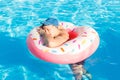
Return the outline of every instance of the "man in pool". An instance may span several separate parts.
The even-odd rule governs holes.
[[[38,32],[43,38],[44,44],[49,47],[52,47],[50,48],[56,47],[61,45],[69,39],[69,35],[67,31],[60,25],[59,24],[58,20],[53,18],[49,18],[43,22],[42,26],[39,27]]]
[[[54,47],[60,46],[61,45],[69,39],[69,35],[67,31],[60,25],[59,24],[57,20],[58,19],[51,18],[46,19],[48,20],[44,20],[46,21],[42,24],[43,25],[38,28],[38,32],[43,38],[44,44],[49,47],[53,48]],[[84,66],[84,61],[81,62],[75,63],[74,64],[70,64],[71,69],[73,70],[73,74],[75,75],[75,79],[78,80],[83,80],[81,79],[87,80],[91,80],[87,78],[90,78],[88,73],[86,71],[83,66]]]

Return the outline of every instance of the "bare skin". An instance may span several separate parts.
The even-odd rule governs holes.
[[[57,47],[61,45],[69,39],[69,35],[67,31],[60,26],[56,27],[51,25],[47,26],[42,27],[44,28],[39,28],[38,33],[39,31],[40,35],[42,35],[44,42],[45,45],[52,48],[55,47]]]

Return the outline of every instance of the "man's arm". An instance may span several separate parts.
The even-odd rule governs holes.
[[[50,36],[46,36],[48,41],[48,47],[55,47],[59,46],[65,42],[69,39],[69,34],[66,32],[68,31],[66,31],[62,29],[61,31],[60,29],[60,34],[58,36],[54,37],[54,38]]]
[[[49,47],[55,47],[59,46],[65,42],[69,39],[69,35],[67,31],[63,29],[60,29],[60,32],[58,36],[54,37],[53,37],[50,35],[46,33],[45,32],[41,27],[40,29],[39,27],[38,32],[43,38],[44,44]]]

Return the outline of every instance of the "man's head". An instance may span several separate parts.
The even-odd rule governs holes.
[[[57,19],[51,18],[49,18],[45,20],[43,24],[43,27],[42,27],[45,31],[45,32],[53,37],[57,36],[59,33],[58,26],[59,24]]]

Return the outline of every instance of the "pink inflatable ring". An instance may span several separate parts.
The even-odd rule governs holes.
[[[77,27],[75,26],[71,23],[65,22],[61,22],[60,25],[61,25],[68,31],[70,39],[66,42],[60,46],[55,48],[50,48],[46,46],[44,46],[42,42],[42,38],[40,36],[37,31],[37,28],[35,28],[31,31],[29,35],[28,34],[27,43],[28,47],[32,53],[32,54],[41,59],[49,62],[63,64],[70,64],[79,62],[87,58],[94,53],[97,48],[99,44],[99,38],[98,34],[93,28],[89,27]]]

